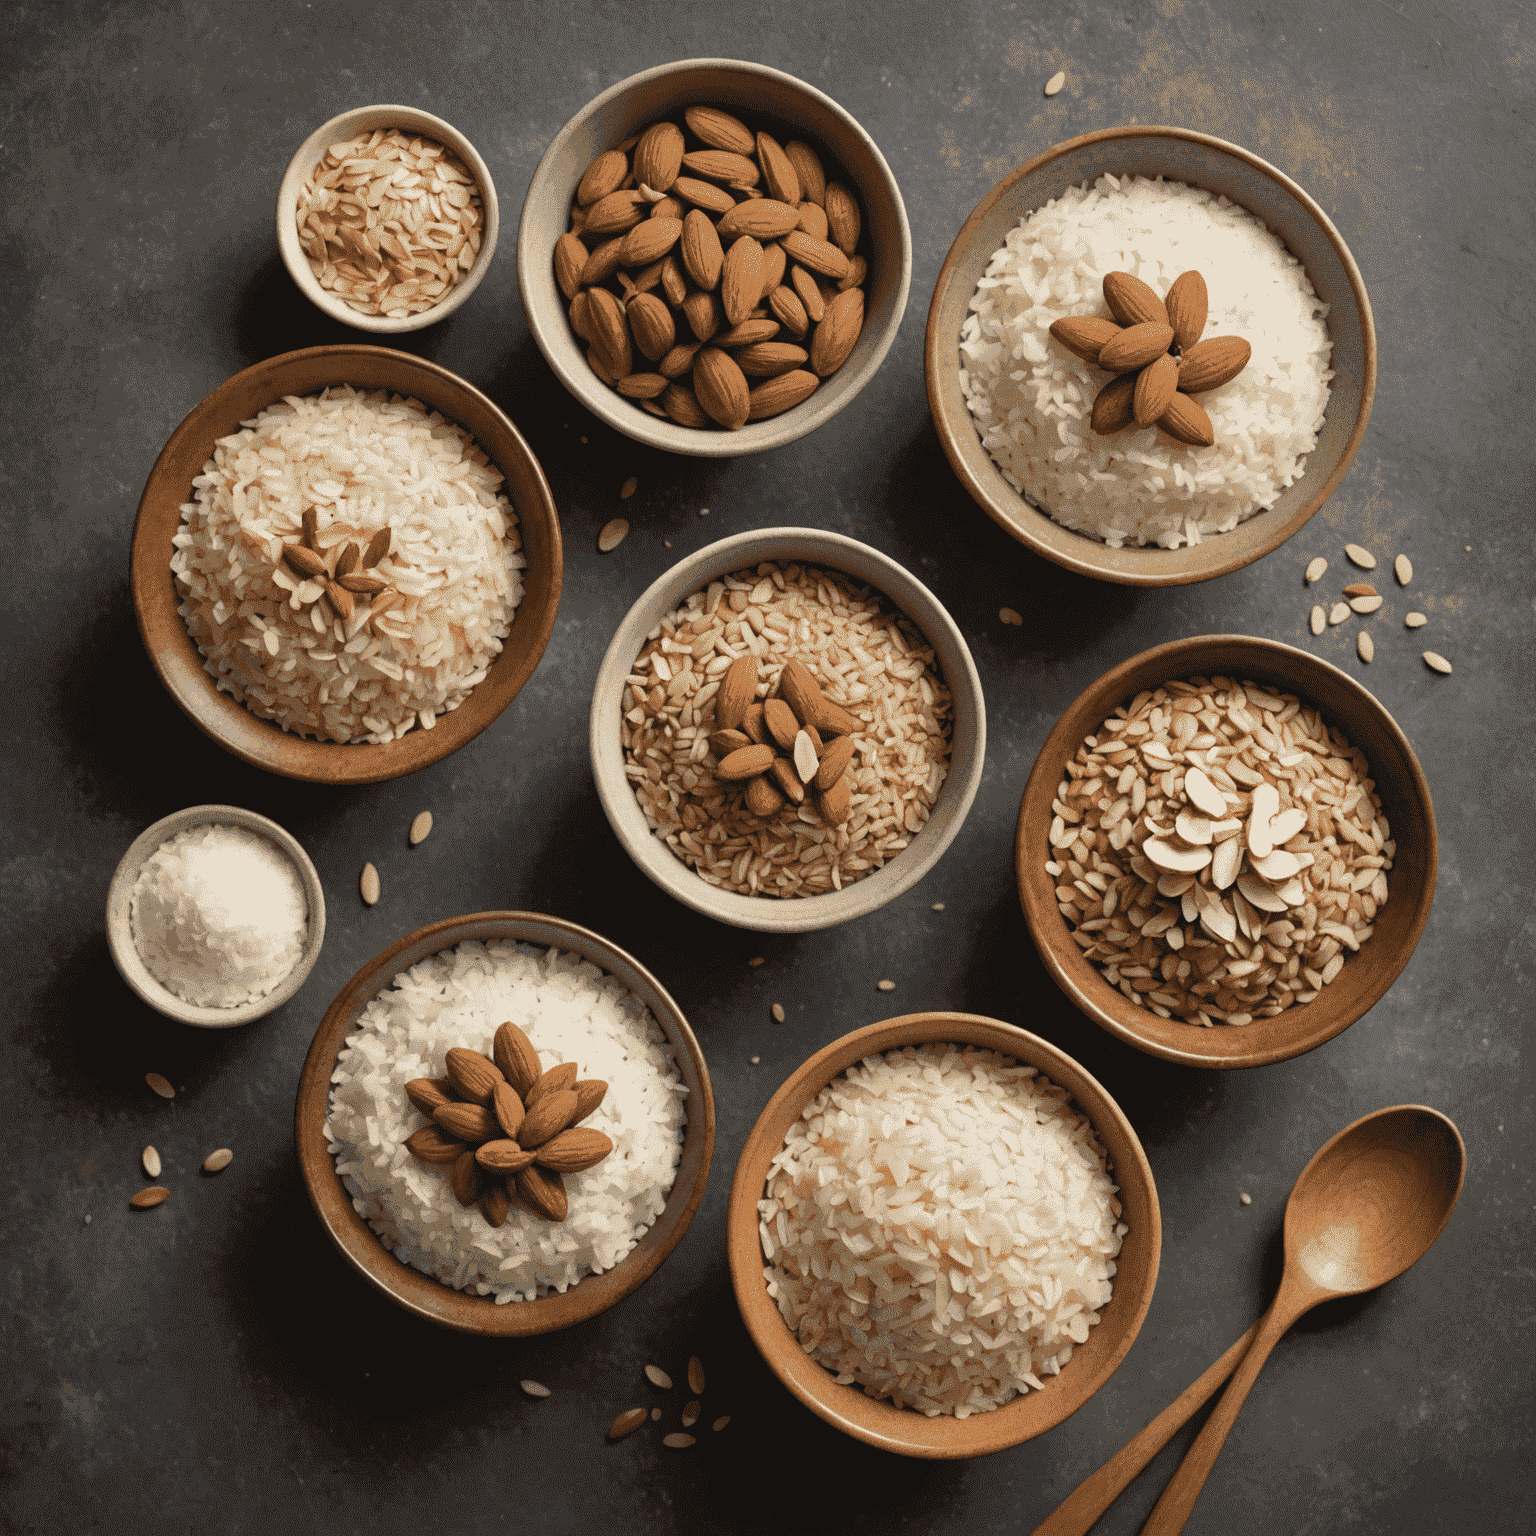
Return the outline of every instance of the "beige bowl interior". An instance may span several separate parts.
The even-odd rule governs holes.
[[[1170,127],[1125,127],[1099,131],[1061,144],[1012,171],[985,196],[956,237],[939,277],[930,307],[925,345],[925,368],[931,413],[950,464],[976,502],[1011,535],[1061,566],[1098,579],[1140,586],[1169,586],[1205,580],[1241,567],[1273,551],[1300,529],[1338,487],[1364,435],[1376,385],[1376,345],[1372,315],[1361,274],[1336,227],[1312,198],[1278,169],[1242,148],[1203,134]],[[958,383],[960,326],[990,258],[1019,220],[1068,189],[1107,173],[1174,179],[1224,195],[1259,217],[1302,263],[1320,298],[1328,305],[1334,377],[1324,427],[1299,479],[1280,494],[1272,508],[1190,549],[1111,548],[1057,523],[1014,490],[984,450]]]

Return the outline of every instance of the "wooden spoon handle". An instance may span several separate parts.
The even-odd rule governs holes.
[[[1114,1500],[1203,1405],[1218,1391],[1240,1364],[1261,1328],[1257,1321],[1222,1356],[1102,1467],[1088,1477],[1057,1509],[1035,1528],[1031,1536],[1085,1536]]]
[[[1257,1334],[1227,1388],[1142,1528],[1141,1536],[1179,1536],[1243,1404],[1270,1352],[1297,1317],[1320,1298],[1313,1296],[1299,1298],[1282,1284],[1281,1291],[1257,1326]]]

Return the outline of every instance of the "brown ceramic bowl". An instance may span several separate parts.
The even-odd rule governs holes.
[[[771,1098],[749,1136],[736,1167],[728,1208],[728,1255],[734,1291],[748,1331],[773,1372],[798,1400],[836,1428],[882,1449],[917,1458],[958,1459],[987,1455],[1036,1437],[1066,1420],[1103,1386],[1132,1347],[1150,1304],[1158,1272],[1161,1242],[1160,1209],[1152,1171],[1133,1127],[1105,1089],[1075,1061],[1047,1041],[1002,1021],[963,1013],[931,1012],[901,1016],[864,1027],[825,1047],[802,1065]],[[806,1104],[830,1081],[869,1055],[934,1041],[966,1043],[998,1051],[1035,1068],[1071,1093],[1078,1108],[1087,1114],[1110,1158],[1127,1228],[1108,1306],[1060,1374],[999,1408],[960,1420],[950,1415],[930,1416],[867,1396],[857,1385],[844,1385],[803,1351],[765,1287],[756,1202],[763,1196],[771,1161]]]
[[[1054,727],[1036,760],[1021,801],[1015,840],[1016,877],[1027,924],[1045,965],[1064,992],[1085,1014],[1120,1039],[1148,1053],[1190,1066],[1221,1068],[1260,1066],[1302,1055],[1338,1035],[1383,997],[1413,952],[1425,925],[1434,895],[1438,859],[1436,823],[1428,783],[1406,735],[1378,700],[1342,670],[1298,648],[1259,638],[1230,635],[1191,637],[1147,650],[1112,669],[1079,695]],[[1365,754],[1397,847],[1387,905],[1378,913],[1373,934],[1314,1001],[1242,1027],[1189,1025],[1132,1004],[1081,954],[1057,905],[1054,880],[1046,873],[1051,805],[1065,764],[1117,705],[1168,680],[1213,674],[1252,680],[1301,697]]]
[[[596,1316],[636,1290],[660,1266],[685,1234],[703,1199],[713,1152],[715,1121],[710,1076],[698,1041],[675,1001],[634,958],[589,930],[548,915],[508,911],[473,914],[436,922],[406,936],[366,964],[336,997],[319,1025],[302,1072],[295,1109],[296,1142],[301,1169],[316,1214],[347,1262],[381,1292],[413,1314],[464,1332],[501,1337],[520,1337],[556,1331]],[[328,1111],[330,1079],[340,1051],[368,1003],[410,966],[465,941],[505,939],[576,953],[608,973],[641,998],[668,1039],[687,1089],[685,1138],[676,1177],[662,1213],[629,1254],[612,1269],[587,1276],[566,1291],[499,1306],[492,1298],[453,1289],[394,1257],[355,1208],[337,1173],[323,1130]]]
[[[537,344],[560,381],[579,402],[608,425],[634,439],[674,454],[728,458],[775,448],[817,429],[851,401],[871,381],[894,341],[905,309],[912,268],[911,236],[900,190],[887,162],[872,138],[846,110],[814,86],[765,64],[703,57],[659,65],[612,85],[582,108],[553,139],[536,169],[524,203],[518,235],[518,276],[523,306]],[[740,116],[750,128],[809,142],[822,154],[829,178],[842,180],[859,198],[864,233],[858,250],[869,262],[864,326],[848,360],[800,406],[733,431],[691,428],[653,416],[600,381],[586,362],[587,346],[570,329],[567,304],[553,276],[553,250],[567,228],[576,186],[593,159],[659,119],[674,118],[681,126],[685,106],[711,103]]]
[[[1361,274],[1339,231],[1316,202],[1284,173],[1247,150],[1205,134],[1173,127],[1132,126],[1100,130],[1055,146],[1007,174],[980,202],[950,247],[930,304],[925,345],[925,371],[931,414],[950,463],[967,490],[994,521],[1035,552],[1085,576],[1129,585],[1159,587],[1202,581],[1239,568],[1279,548],[1322,506],[1343,478],[1366,431],[1376,384],[1376,345],[1372,313]],[[1028,502],[1010,485],[983,447],[959,385],[959,335],[976,286],[992,255],[1022,218],[1074,186],[1106,174],[1166,177],[1223,194],[1261,219],[1302,263],[1319,297],[1327,304],[1334,376],[1325,424],[1298,480],[1280,493],[1273,507],[1191,548],[1108,548],[1102,541],[1068,529]]]
[[[487,728],[512,701],[534,671],[550,636],[560,596],[563,567],[561,536],[553,498],[539,463],[518,430],[491,400],[450,371],[412,355],[371,345],[351,344],[310,348],[269,358],[236,374],[207,397],[183,420],[162,450],[149,476],[139,506],[132,542],[131,583],[140,632],[156,672],[168,692],[199,729],[248,764],[292,778],[335,784],[371,783],[400,776],[441,760]],[[306,395],[343,383],[409,395],[466,428],[506,478],[502,489],[516,508],[525,556],[524,594],[501,652],[464,704],[440,716],[433,730],[413,729],[400,739],[382,745],[323,742],[291,734],[254,714],[215,684],[178,611],[179,600],[169,563],[182,505],[193,499],[192,481],[212,455],[215,441],[287,394]]]

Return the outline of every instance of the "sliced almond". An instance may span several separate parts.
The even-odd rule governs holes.
[[[1375,569],[1377,562],[1373,554],[1361,546],[1354,544],[1347,544],[1345,550],[1346,554],[1352,563],[1363,569]]]
[[[1395,557],[1394,564],[1394,572],[1399,585],[1405,587],[1412,583],[1414,574],[1412,564],[1409,558],[1404,554],[1400,554]]]
[[[701,1410],[701,1405],[698,1400],[692,1400],[683,1408],[680,1418],[684,1428],[691,1428],[698,1420]]]
[[[1370,663],[1374,657],[1374,644],[1372,638],[1368,632],[1362,630],[1357,637],[1357,653],[1361,662]]]
[[[1255,859],[1265,858],[1273,849],[1273,839],[1269,825],[1279,810],[1278,790],[1271,784],[1265,782],[1254,787],[1251,803],[1252,808],[1247,830],[1247,841],[1250,854]]]
[[[672,1388],[673,1384],[671,1377],[657,1365],[647,1364],[644,1368],[644,1373],[651,1384],[661,1389],[668,1390]]]
[[[1306,826],[1307,818],[1306,811],[1298,807],[1293,807],[1281,812],[1271,819],[1270,831],[1273,847],[1278,848],[1293,838]]]
[[[669,1448],[678,1449],[687,1448],[696,1444],[696,1438],[690,1434],[678,1432],[669,1434],[663,1438],[663,1444]]]
[[[520,1382],[520,1387],[526,1395],[536,1398],[548,1398],[551,1394],[551,1389],[537,1381],[525,1379]]]
[[[1194,872],[1204,868],[1211,862],[1212,854],[1210,847],[1185,848],[1162,838],[1153,837],[1147,840],[1142,849],[1143,854],[1159,869],[1174,872]]]
[[[131,1197],[130,1202],[131,1206],[138,1209],[148,1209],[159,1205],[168,1199],[170,1191],[162,1186],[152,1186],[141,1190]]]
[[[724,1429],[730,1422],[730,1415],[723,1415],[715,1420],[712,1426],[713,1431],[718,1432]]]
[[[1284,911],[1287,905],[1277,893],[1253,875],[1243,874],[1238,877],[1237,889],[1252,906],[1262,911],[1273,913]]]
[[[1449,675],[1452,671],[1452,664],[1442,656],[1432,651],[1424,651],[1422,655],[1423,660],[1435,671]]]
[[[1254,861],[1253,866],[1257,873],[1273,883],[1285,882],[1300,872],[1301,866],[1296,857],[1283,849],[1277,848],[1267,856]]]
[[[409,842],[411,846],[419,845],[431,833],[433,826],[433,814],[430,810],[421,812],[413,819],[409,832]]]
[[[163,1075],[156,1073],[149,1073],[144,1077],[147,1084],[157,1095],[169,1100],[175,1096],[175,1091],[172,1085]]]
[[[1365,615],[1375,612],[1383,605],[1384,600],[1381,596],[1372,594],[1353,597],[1349,599],[1349,605],[1353,612],[1360,615]]]
[[[1327,621],[1330,626],[1335,626],[1343,622],[1350,616],[1351,610],[1347,602],[1340,601],[1333,604],[1328,614]]]
[[[1418,628],[1428,623],[1427,616],[1421,612],[1411,611],[1405,617],[1405,626],[1411,628]]]
[[[234,1155],[231,1149],[221,1148],[210,1153],[203,1161],[202,1166],[204,1171],[208,1173],[218,1173],[231,1164]]]
[[[818,765],[818,756],[809,734],[802,728],[795,737],[793,745],[793,754],[795,769],[802,783],[808,783],[815,777]]]
[[[615,1441],[625,1437],[641,1427],[648,1418],[647,1410],[642,1407],[629,1410],[619,1414],[612,1422],[608,1431],[608,1440]]]
[[[369,906],[375,905],[380,898],[381,890],[378,871],[371,862],[366,862],[359,878],[359,889],[362,900]]]
[[[687,1378],[690,1390],[698,1396],[702,1396],[705,1390],[705,1374],[700,1358],[696,1355],[689,1358],[687,1370]]]
[[[1056,95],[1063,89],[1066,82],[1066,77],[1064,71],[1058,71],[1049,78],[1044,87],[1044,94],[1048,97]]]
[[[1218,890],[1228,890],[1237,878],[1242,859],[1243,845],[1240,838],[1231,837],[1215,846],[1211,863],[1211,881]]]
[[[1227,812],[1226,799],[1204,771],[1198,768],[1191,768],[1185,773],[1184,786],[1185,794],[1196,807],[1210,817],[1225,817]]]
[[[597,543],[599,551],[605,553],[610,552],[621,543],[629,531],[630,525],[626,519],[614,518],[605,524],[599,534]]]
[[[154,1146],[145,1146],[141,1155],[141,1161],[145,1174],[152,1179],[159,1177],[162,1167],[160,1156]]]
[[[1200,908],[1200,923],[1210,934],[1225,943],[1229,943],[1236,937],[1237,927],[1235,915],[1218,900]]]
[[[1314,605],[1311,610],[1309,623],[1312,635],[1320,635],[1326,626],[1327,618],[1325,609],[1320,605]]]
[[[1175,829],[1179,837],[1192,846],[1208,846],[1212,841],[1211,820],[1205,817],[1192,816],[1186,813],[1180,813],[1176,819]]]
[[[1314,583],[1321,578],[1328,568],[1328,563],[1325,558],[1320,556],[1313,559],[1305,569],[1305,581],[1309,584]]]

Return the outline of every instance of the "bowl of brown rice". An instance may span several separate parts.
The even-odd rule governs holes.
[[[952,244],[930,302],[924,367],[931,412],[951,467],[984,511],[1019,541],[1068,569],[1103,580],[1141,586],[1167,586],[1211,579],[1263,557],[1299,530],[1337,488],[1364,436],[1376,385],[1376,346],[1371,309],[1361,274],[1340,233],[1315,200],[1279,169],[1239,146],[1182,128],[1133,126],[1101,130],[1057,145],[1007,174],[980,202]],[[1215,437],[1205,448],[1134,423],[1103,436],[1089,425],[1090,407],[1113,374],[1074,354],[1049,328],[1056,321],[1107,317],[1104,277],[1125,272],[1147,284],[1158,309],[1176,279],[1189,270],[1202,274],[1202,337],[1240,337],[1252,346],[1248,362],[1233,378],[1192,392]]]
[[[380,104],[347,110],[316,129],[294,155],[279,186],[275,231],[283,260],[298,289],[324,314],[355,329],[386,335],[420,330],[451,315],[477,289],[493,257],[499,232],[498,200],[489,169],[471,142],[448,122],[416,107]]]
[[[1058,1047],[1009,1023],[962,1013],[934,1012],[895,1017],[857,1030],[812,1055],[771,1097],[748,1137],[735,1170],[726,1221],[732,1285],[748,1332],[776,1376],[802,1404],[847,1434],[889,1451],[918,1458],[971,1458],[1018,1445],[1064,1422],[1105,1384],[1129,1351],[1150,1306],[1160,1259],[1160,1208],[1152,1171],[1132,1125],[1103,1086]]]
[[[1251,636],[1200,636],[1158,646],[1115,666],[1079,695],[1057,723],[1040,751],[1021,800],[1015,843],[1016,875],[1025,918],[1045,967],[1087,1017],[1137,1049],[1189,1066],[1231,1068],[1266,1065],[1305,1053],[1335,1037],[1381,1000],[1408,962],[1428,918],[1437,872],[1437,832],[1428,782],[1405,734],[1378,700],[1342,670],[1297,648]]]
[[[242,760],[288,777],[349,785],[390,779],[438,761],[479,734],[510,704],[535,669],[552,631],[563,571],[560,530],[551,492],[536,458],[509,419],[475,387],[435,363],[371,345],[308,348],[263,361],[232,377],[194,408],[168,440],[146,482],[133,533],[131,580],[140,632],[158,677],[195,725]]]
[[[953,842],[979,786],[985,750],[985,705],[975,665],[959,629],[936,596],[887,555],[843,535],[806,528],[774,528],[737,534],[690,555],[651,585],[620,623],[599,670],[589,719],[594,782],[612,828],[641,871],[672,897],[721,922],[766,932],[802,932],[829,927],[872,912],[915,885]],[[790,728],[773,769],[784,791],[765,812],[752,809],[751,784],[732,777],[730,731],[721,733],[722,682],[736,665],[753,677],[753,708],[778,712]],[[827,726],[825,739],[788,709],[790,668],[797,662],[843,723]],[[841,806],[834,806],[811,773],[839,761]],[[790,756],[808,736],[817,743],[809,759]],[[773,748],[751,747],[766,762]]]

